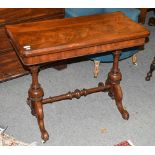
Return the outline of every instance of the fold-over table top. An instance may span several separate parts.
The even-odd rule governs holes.
[[[10,25],[6,26],[7,32],[10,38],[13,45],[20,56],[24,58],[56,53],[64,51],[72,50],[101,45],[137,39],[140,38],[144,38],[149,35],[149,31],[141,25],[133,21],[126,16],[120,12],[114,12],[116,13],[103,14],[93,15],[80,17],[60,19],[56,20],[50,20],[30,23],[26,23],[14,25]]]

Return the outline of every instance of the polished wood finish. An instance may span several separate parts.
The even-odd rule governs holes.
[[[50,21],[39,22],[28,24],[22,24],[6,26],[7,32],[11,42],[15,49],[22,63],[30,69],[32,76],[32,83],[30,88],[28,92],[28,104],[30,105],[32,114],[37,116],[38,124],[41,132],[41,136],[44,141],[48,140],[49,137],[44,125],[44,121],[43,104],[52,103],[58,101],[75,98],[79,99],[81,96],[85,96],[93,93],[102,92],[107,92],[111,98],[115,100],[118,109],[124,119],[129,120],[129,113],[124,108],[122,103],[123,93],[121,89],[120,83],[122,76],[119,67],[119,59],[122,49],[135,46],[140,46],[145,44],[145,38],[149,35],[149,31],[141,25],[133,21],[120,12],[115,12],[117,13],[103,14],[72,18],[65,19],[61,19]],[[108,75],[108,77],[105,84],[101,82],[98,86],[93,88],[80,90],[76,89],[75,91],[60,95],[44,99],[43,97],[44,93],[42,88],[38,81],[38,72],[39,66],[47,62],[53,62],[61,60],[94,54],[109,51],[113,51],[114,60],[112,68]]]
[[[129,113],[125,110],[124,109],[122,103],[123,94],[122,91],[120,84],[121,78],[122,80],[122,75],[119,68],[119,59],[121,52],[122,51],[116,51],[112,54],[114,54],[114,59],[113,66],[111,70],[108,75],[108,79],[107,80],[106,85],[110,85],[111,86],[109,90],[109,96],[113,98],[114,99],[115,99],[117,107],[119,111],[122,115],[123,118],[127,120],[129,119]]]
[[[50,19],[64,18],[64,9],[58,8],[54,8],[50,9],[46,8],[47,9],[41,8],[17,8],[19,9],[13,8],[0,8],[0,82],[1,82],[12,79],[17,77],[22,76],[26,74],[29,74],[29,71],[26,70],[20,61],[6,34],[6,32],[4,26],[8,24],[12,24],[25,23],[29,22],[40,21]],[[61,64],[59,65],[57,64],[52,67],[54,67],[59,70],[60,70],[66,67],[66,64]]]
[[[121,13],[113,13],[111,14],[104,14],[98,15],[86,16],[87,20],[86,21],[85,16],[81,17],[74,18],[72,19],[70,18],[59,20],[36,22],[29,24],[21,24],[14,26],[13,25],[7,26],[7,30],[10,37],[13,42],[13,46],[17,51],[18,55],[23,58],[21,59],[24,65],[29,65],[36,65],[34,64],[49,62],[71,58],[79,56],[83,56],[87,54],[94,54],[97,50],[99,54],[100,53],[106,51],[111,51],[116,49],[120,49],[129,47],[143,45],[145,40],[145,37],[148,36],[148,32],[145,28],[134,22],[129,19]],[[77,52],[72,52],[76,49]],[[127,28],[125,24],[129,25]],[[123,17],[124,21],[121,21]]]
[[[110,85],[108,85],[104,86],[104,83],[100,82],[98,85],[98,87],[91,88],[89,89],[85,89],[81,90],[77,89],[73,92],[68,92],[68,93],[57,96],[47,98],[42,100],[42,104],[52,103],[63,100],[68,100],[66,99],[72,100],[74,98],[78,99],[82,96],[86,96],[90,94],[99,92],[103,92],[109,89],[110,87]]]
[[[0,52],[13,50],[13,48],[10,43],[5,31],[5,29],[6,28],[2,27],[0,29],[0,44],[1,42],[0,47]]]
[[[29,71],[27,71],[19,60],[19,59],[14,51],[15,50],[11,50],[6,52],[4,50],[3,54],[1,51],[0,54],[0,82],[1,82],[11,79],[24,75],[29,74]]]
[[[45,141],[48,140],[49,135],[48,134],[46,130],[45,131],[44,121],[44,117],[42,101],[44,95],[43,88],[42,90],[41,86],[38,81],[38,71],[39,67],[37,66],[32,66],[34,67],[30,67],[30,70],[32,74],[32,83],[30,88],[28,92],[29,96],[28,99],[29,104],[31,105],[30,108],[31,106],[31,111],[33,115],[36,115],[38,122],[40,130],[42,135],[41,134],[41,138],[45,140]]]
[[[3,19],[0,22],[0,26],[4,26],[10,24],[14,24],[26,22],[39,21],[39,20],[52,19],[63,18],[64,16],[64,9],[60,8],[28,8],[8,8],[1,8],[0,11],[0,19]]]

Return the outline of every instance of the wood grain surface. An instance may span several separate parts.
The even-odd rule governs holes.
[[[36,64],[41,61],[42,63],[50,61],[66,59],[66,58],[82,56],[90,54],[98,53],[113,50],[117,48],[120,49],[129,47],[138,46],[144,44],[145,37],[149,34],[148,30],[143,27],[130,19],[121,12],[115,12],[115,13],[86,16],[73,18],[64,19],[60,19],[49,21],[36,22],[29,24],[22,24],[6,26],[7,32],[11,40],[13,45],[17,51],[18,55],[22,57],[23,64],[28,65]],[[57,55],[58,52],[59,58]]]

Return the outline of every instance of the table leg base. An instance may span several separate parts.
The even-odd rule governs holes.
[[[120,53],[122,53],[120,51],[116,51],[115,53],[114,51],[114,59],[113,66],[110,72],[109,71],[108,77],[105,84],[101,82],[99,83],[97,87],[86,89],[81,90],[77,89],[75,91],[64,94],[57,96],[47,98],[43,99],[44,93],[42,88],[38,81],[38,74],[39,66],[34,66],[30,67],[30,69],[32,76],[32,83],[30,88],[28,92],[28,105],[30,106],[32,115],[36,116],[37,118],[39,128],[41,133],[41,137],[44,141],[45,142],[49,139],[49,135],[45,128],[44,123],[44,118],[43,105],[48,103],[52,103],[63,100],[67,100],[67,99],[71,100],[74,98],[78,99],[82,96],[86,96],[93,93],[102,92],[108,92],[108,94],[111,98],[115,100],[117,107],[122,116],[123,119],[128,120],[129,118],[129,114],[124,108],[122,102],[123,95],[120,84],[121,78],[122,76],[120,71],[118,67]]]
[[[120,80],[121,82],[122,77],[119,67],[119,59],[121,51],[116,51],[112,54],[114,54],[114,59],[113,66],[111,70],[108,75],[108,77],[106,81],[106,85],[107,84],[111,86],[109,90],[108,89],[108,94],[111,98],[115,100],[117,107],[122,116],[123,119],[128,120],[129,118],[129,114],[124,108],[122,102],[123,97],[123,93],[120,85]]]

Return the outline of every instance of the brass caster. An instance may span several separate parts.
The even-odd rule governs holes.
[[[94,78],[98,78],[97,77],[99,74],[100,70],[99,69],[100,61],[98,61],[94,60],[94,69],[93,74],[94,72]]]
[[[137,60],[137,54],[134,54],[131,58],[133,65],[136,66],[138,65]]]

